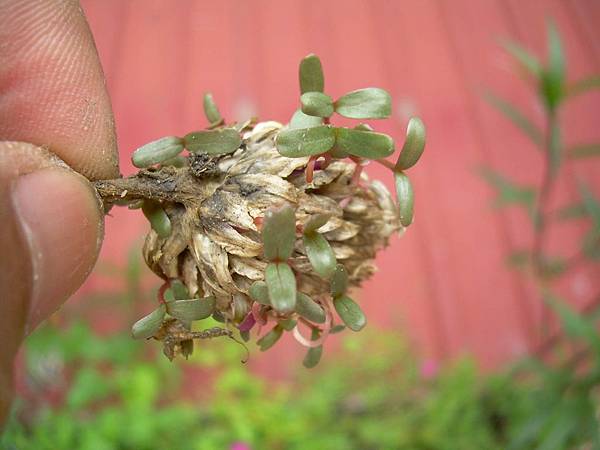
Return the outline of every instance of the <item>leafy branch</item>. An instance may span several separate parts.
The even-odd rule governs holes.
[[[570,264],[564,264],[559,267],[551,262],[558,260],[545,254],[546,241],[549,229],[553,222],[559,218],[587,216],[581,204],[567,205],[559,212],[549,210],[549,203],[564,162],[568,160],[584,158],[600,155],[600,143],[584,144],[565,149],[562,139],[563,131],[559,120],[561,109],[566,102],[575,96],[600,87],[600,77],[592,76],[571,84],[566,83],[565,59],[560,37],[554,24],[550,22],[548,27],[546,63],[542,63],[539,59],[517,43],[505,42],[503,46],[532,78],[536,86],[537,95],[544,112],[544,125],[542,130],[509,102],[491,93],[485,95],[486,100],[525,134],[542,151],[544,158],[542,178],[537,187],[519,186],[504,176],[487,169],[482,172],[483,177],[498,191],[497,206],[517,205],[525,208],[532,220],[534,228],[534,239],[527,259],[536,278],[544,284],[547,279],[555,277],[568,270]],[[563,261],[579,261],[576,255]]]

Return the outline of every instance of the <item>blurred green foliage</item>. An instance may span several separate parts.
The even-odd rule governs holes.
[[[438,371],[423,370],[407,348],[406,341],[396,333],[371,330],[347,336],[340,349],[315,370],[300,369],[296,381],[275,384],[250,373],[240,361],[240,349],[227,341],[211,341],[185,365],[171,364],[161,354],[148,355],[148,346],[132,340],[128,335],[101,336],[79,321],[64,328],[47,324],[28,339],[25,352],[26,366],[24,383],[34,395],[24,395],[15,403],[14,414],[1,440],[3,449],[72,449],[91,450],[114,449],[229,449],[234,442],[244,442],[253,449],[546,449],[570,449],[587,443],[588,448],[600,448],[598,415],[599,392],[593,390],[600,375],[600,355],[595,351],[595,359],[588,369],[578,373],[526,359],[506,373],[490,376],[480,375],[471,361],[464,359]],[[596,349],[598,336],[590,333],[590,319],[562,310],[573,338]],[[207,380],[182,376],[185,366],[206,371]],[[44,393],[57,389],[65,394],[59,400],[49,401]]]

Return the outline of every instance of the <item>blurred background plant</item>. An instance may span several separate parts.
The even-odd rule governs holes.
[[[582,264],[597,264],[600,260],[600,202],[594,197],[587,180],[577,179],[580,197],[576,201],[556,207],[552,201],[559,177],[570,175],[561,169],[572,160],[600,156],[600,143],[587,143],[567,148],[563,136],[567,130],[562,125],[564,104],[575,97],[600,88],[600,76],[592,76],[567,84],[566,69],[567,65],[560,36],[554,22],[547,21],[547,59],[544,63],[516,42],[505,42],[504,47],[518,62],[534,87],[545,118],[544,128],[540,129],[513,105],[490,93],[486,94],[488,101],[535,143],[543,155],[543,174],[539,185],[519,185],[506,176],[489,168],[483,169],[483,176],[497,191],[496,205],[501,207],[514,206],[524,208],[531,220],[533,238],[529,248],[516,249],[508,258],[509,265],[520,270],[533,281],[545,306],[539,336],[540,344],[535,354],[541,359],[528,359],[519,364],[513,375],[520,378],[523,369],[535,374],[538,400],[523,428],[516,436],[510,448],[575,448],[576,444],[586,442],[594,448],[600,448],[600,425],[598,421],[600,384],[600,297],[598,293],[587,302],[582,314],[578,314],[570,305],[574,302],[560,292],[560,279]],[[571,254],[553,254],[548,239],[552,227],[566,220],[581,220],[587,223],[587,230],[581,237],[579,247]],[[553,326],[553,317],[559,317],[560,327]]]

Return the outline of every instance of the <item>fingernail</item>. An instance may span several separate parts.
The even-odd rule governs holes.
[[[12,193],[15,211],[29,246],[33,272],[32,276],[33,286],[29,307],[27,333],[58,309],[63,302],[78,289],[91,270],[96,260],[102,236],[102,219],[97,200],[90,185],[82,176],[64,169],[48,168],[20,176],[14,183]]]

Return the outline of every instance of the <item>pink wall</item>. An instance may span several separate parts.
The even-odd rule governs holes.
[[[132,173],[129,155],[133,148],[166,134],[181,134],[202,126],[201,93],[211,89],[226,118],[245,112],[258,113],[261,118],[286,121],[297,106],[297,64],[301,57],[311,52],[319,54],[324,64],[327,91],[334,96],[366,85],[385,87],[395,99],[395,118],[380,124],[380,129],[402,139],[408,114],[420,114],[428,128],[428,145],[420,165],[412,171],[416,194],[416,219],[413,227],[378,258],[380,270],[359,295],[373,323],[404,328],[427,357],[442,358],[467,352],[475,354],[484,366],[492,366],[524,352],[537,338],[542,305],[530,286],[504,266],[503,259],[510,249],[525,245],[531,237],[527,220],[520,211],[494,211],[488,206],[493,193],[475,173],[481,165],[491,165],[522,182],[539,181],[541,157],[531,144],[482,100],[481,93],[486,87],[515,102],[539,123],[542,116],[524,81],[516,78],[514,65],[497,44],[498,37],[515,38],[539,53],[545,46],[544,16],[553,16],[564,38],[571,80],[600,71],[600,3],[593,0],[522,1],[518,0],[310,1],[232,1],[84,0],[83,5],[94,32],[112,98],[120,144],[122,174]],[[101,259],[123,262],[128,250],[146,226],[140,213],[117,209],[107,221],[106,238]],[[600,97],[598,93],[573,101],[564,119],[567,143],[600,141]],[[575,176],[594,179],[596,194],[600,185],[598,161],[567,165],[554,199],[558,202],[576,196]],[[599,276],[585,266],[566,282],[563,289],[581,305],[597,293]],[[552,244],[567,254],[572,249],[582,224],[567,226],[551,236]],[[280,346],[267,361],[297,361],[297,355]],[[378,167],[369,167],[368,172],[391,186],[390,176]],[[96,290],[101,280],[92,278],[83,291]]]

